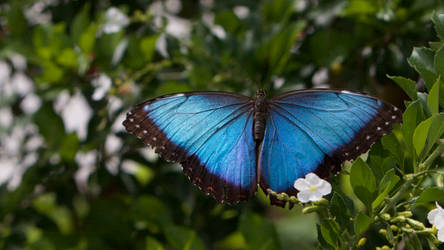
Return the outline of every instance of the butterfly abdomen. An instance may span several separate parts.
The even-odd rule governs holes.
[[[258,90],[256,96],[254,107],[254,117],[253,115],[254,121],[253,130],[254,140],[258,142],[260,142],[263,140],[265,131],[265,126],[267,114],[267,109],[265,93],[263,90]]]

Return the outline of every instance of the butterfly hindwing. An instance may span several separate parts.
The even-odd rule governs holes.
[[[253,107],[252,100],[244,96],[222,92],[191,92],[164,96],[153,99],[139,105],[133,110],[128,113],[124,125],[129,132],[144,140],[146,144],[153,146],[164,159],[182,163],[184,172],[194,184],[198,185],[203,191],[215,197],[219,202],[224,201],[232,203],[246,198],[256,190],[256,160],[254,142],[252,135],[253,113]]]
[[[293,187],[294,181],[298,178],[304,177],[308,172],[314,172],[325,179],[331,172],[336,173],[343,161],[353,159],[367,151],[372,144],[386,133],[391,130],[393,123],[400,121],[401,116],[400,112],[396,107],[369,96],[342,91],[310,90],[290,92],[270,99],[268,106],[268,115],[264,139],[260,148],[259,165],[260,185],[265,192],[285,193],[289,195],[296,195],[297,191]],[[270,195],[272,203],[281,206],[286,204]]]

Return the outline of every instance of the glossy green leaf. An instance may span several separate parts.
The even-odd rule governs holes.
[[[432,186],[427,188],[423,191],[421,193],[419,197],[416,201],[416,204],[427,203],[432,202],[439,201],[444,199],[444,190],[441,188]]]
[[[366,231],[368,229],[372,222],[372,219],[363,213],[361,212],[360,211],[354,220],[354,225],[355,233],[359,235]]]
[[[444,46],[441,46],[436,52],[434,56],[434,66],[436,73],[442,76],[440,77],[444,77]]]
[[[357,158],[353,164],[350,173],[350,182],[352,186],[354,192],[357,197],[369,208],[371,208],[371,204],[375,198],[376,190],[376,181],[374,175],[372,171],[368,166],[361,158]]]
[[[335,233],[328,223],[325,223],[321,224],[320,230],[323,238],[329,245],[335,248],[339,247],[338,246]]]
[[[444,84],[440,78],[437,79],[437,80],[430,91],[429,92],[427,99],[427,103],[430,111],[432,115],[435,114],[437,114],[439,111],[439,99],[440,85],[443,84]]]
[[[335,192],[334,193],[330,202],[330,211],[334,214],[335,214],[338,224],[342,226],[342,227],[346,227],[349,223],[350,222],[351,214],[343,198],[339,193]]]
[[[382,179],[379,184],[379,193],[375,200],[373,201],[372,206],[373,208],[377,208],[384,200],[388,195],[390,192],[396,185],[400,180],[400,179],[395,173],[394,169],[390,169],[390,170],[386,172],[386,173]]]
[[[421,155],[422,152],[427,153],[430,148],[431,148],[436,141],[444,132],[444,126],[441,125],[444,124],[444,114],[435,114],[435,115],[420,123],[415,130],[413,136],[413,142],[417,155]]]
[[[426,48],[419,48],[417,47],[413,49],[412,53],[408,59],[409,64],[424,78],[426,85],[427,89],[431,89],[437,78],[437,75],[434,68],[434,53],[432,49]]]
[[[382,144],[386,150],[388,150],[394,157],[397,161],[397,163],[401,166],[403,166],[404,153],[402,145],[400,143],[394,134],[395,133],[391,133],[384,136],[381,140]]]
[[[420,108],[421,108],[419,100],[417,100],[413,102],[409,104],[409,105],[403,114],[403,122],[401,128],[402,133],[407,146],[411,152],[414,152],[413,141],[413,134],[417,125],[421,120],[420,113]]]
[[[404,77],[398,76],[388,76],[391,80],[395,81],[404,91],[410,98],[410,99],[415,100],[418,98],[417,93],[416,84],[417,83],[412,80]]]

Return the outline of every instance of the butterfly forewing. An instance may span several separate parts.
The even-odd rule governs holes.
[[[157,152],[165,159],[181,163],[184,172],[194,184],[198,185],[204,192],[213,195],[219,202],[224,201],[232,203],[246,198],[256,190],[256,159],[254,141],[252,136],[253,112],[253,104],[251,99],[244,96],[222,92],[192,92],[164,96],[150,100],[139,105],[133,110],[128,113],[124,125],[129,132],[142,139],[147,144],[155,147]]]

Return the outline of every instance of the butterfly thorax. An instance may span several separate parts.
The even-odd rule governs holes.
[[[260,142],[263,140],[265,131],[265,126],[267,111],[267,106],[266,95],[265,91],[264,91],[260,89],[256,93],[255,103],[254,108],[254,131],[253,129],[254,136],[254,140],[258,142]]]

